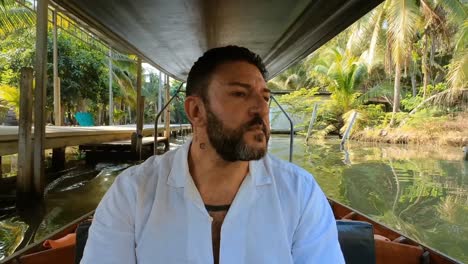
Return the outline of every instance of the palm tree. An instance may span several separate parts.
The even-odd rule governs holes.
[[[389,43],[391,47],[391,57],[394,67],[394,94],[393,113],[390,125],[391,127],[395,121],[395,113],[399,111],[400,105],[401,83],[402,70],[408,59],[408,54],[411,54],[411,46],[416,30],[416,24],[418,17],[418,11],[416,3],[414,0],[391,0],[388,12],[388,24],[389,22],[388,35]]]
[[[35,13],[30,9],[24,6],[20,5],[14,0],[0,0],[0,39],[12,33],[19,29],[28,28],[35,24]]]
[[[378,49],[379,39],[384,36],[385,40],[379,43],[385,47],[384,63],[388,72],[393,71],[394,79],[393,113],[391,125],[395,122],[395,113],[399,111],[400,104],[401,82],[402,75],[408,68],[411,55],[415,48],[413,44],[419,35],[422,43],[421,58],[421,71],[423,79],[423,91],[425,91],[428,83],[431,65],[435,64],[433,60],[436,38],[444,38],[447,34],[448,28],[447,24],[450,19],[451,25],[463,25],[466,18],[466,7],[458,0],[447,0],[437,1],[421,0],[417,1],[411,0],[388,0],[364,18],[368,22],[362,24],[366,26],[372,25],[373,29],[366,32],[372,32],[370,37],[363,37],[355,39],[358,43],[353,46],[368,46],[367,50],[362,55],[370,73],[375,65],[375,60]],[[466,78],[462,81],[466,67],[462,66],[464,61],[464,54],[461,50],[458,56],[454,56],[454,60],[451,64],[452,73],[448,75],[452,83],[458,83],[457,87],[466,86]],[[428,60],[429,53],[432,58]],[[362,30],[360,27],[355,30]],[[369,38],[371,42],[367,44]]]
[[[116,116],[124,117],[126,108],[128,108],[128,117],[131,123],[131,109],[136,109],[137,100],[136,95],[136,80],[137,64],[135,59],[131,56],[127,56],[120,54],[117,56],[113,56],[112,61],[112,66],[113,86],[118,88],[117,92],[114,95],[114,99],[116,102],[120,102],[120,106],[115,111]],[[107,60],[103,60],[102,62],[107,68]]]
[[[327,78],[329,84],[328,89],[332,93],[332,97],[335,101],[343,113],[348,112],[352,107],[358,95],[359,88],[367,75],[367,68],[365,64],[360,61],[357,57],[351,55],[349,51],[345,51],[340,48],[334,48],[328,50],[325,54],[321,54],[321,59],[317,63],[314,69],[316,72],[320,73]]]
[[[318,51],[310,55],[305,59],[297,63],[290,67],[280,74],[268,82],[268,87],[273,90],[298,90],[302,88],[308,89],[316,86],[317,82],[315,78],[311,74],[312,69],[316,60],[317,60],[318,56],[317,57]]]

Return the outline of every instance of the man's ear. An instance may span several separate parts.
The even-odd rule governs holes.
[[[194,127],[204,126],[206,123],[206,113],[205,109],[204,104],[200,97],[196,96],[188,96],[185,100],[184,105],[185,111],[189,120]]]

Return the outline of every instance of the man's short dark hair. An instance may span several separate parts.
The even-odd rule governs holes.
[[[259,55],[256,54],[246,48],[237,46],[230,45],[224,47],[214,48],[207,51],[195,62],[190,71],[187,79],[186,90],[186,96],[196,95],[201,97],[206,103],[207,99],[207,90],[211,76],[218,66],[228,62],[245,61],[257,67],[265,80],[266,80],[267,72],[266,68]]]

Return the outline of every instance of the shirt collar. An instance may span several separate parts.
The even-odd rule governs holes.
[[[167,182],[170,186],[178,188],[185,187],[189,178],[191,179],[188,164],[188,154],[191,144],[191,140],[187,140],[182,146],[177,149],[172,164],[170,173]],[[249,162],[249,170],[250,174],[254,181],[256,186],[271,184],[272,180],[271,171],[267,169],[270,159],[267,154],[265,157],[259,160]]]

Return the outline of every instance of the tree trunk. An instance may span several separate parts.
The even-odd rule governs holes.
[[[412,96],[415,97],[417,96],[416,78],[415,70],[414,68],[412,71],[411,77],[412,91]]]
[[[97,109],[97,116],[96,125],[99,126],[101,125],[101,107],[98,106]]]
[[[396,112],[399,112],[400,104],[401,82],[400,84],[401,78],[401,67],[399,63],[396,63],[395,68],[394,90],[394,100],[392,116],[390,123],[390,126],[393,126],[395,122],[395,116]]]
[[[130,105],[128,105],[128,110],[129,122],[127,123],[132,124],[132,114]]]
[[[422,66],[421,64],[422,69],[423,79],[423,99],[427,98],[426,97],[426,94],[428,82],[429,75],[427,58],[427,54],[428,38],[426,33],[424,36],[423,44],[422,57]]]

